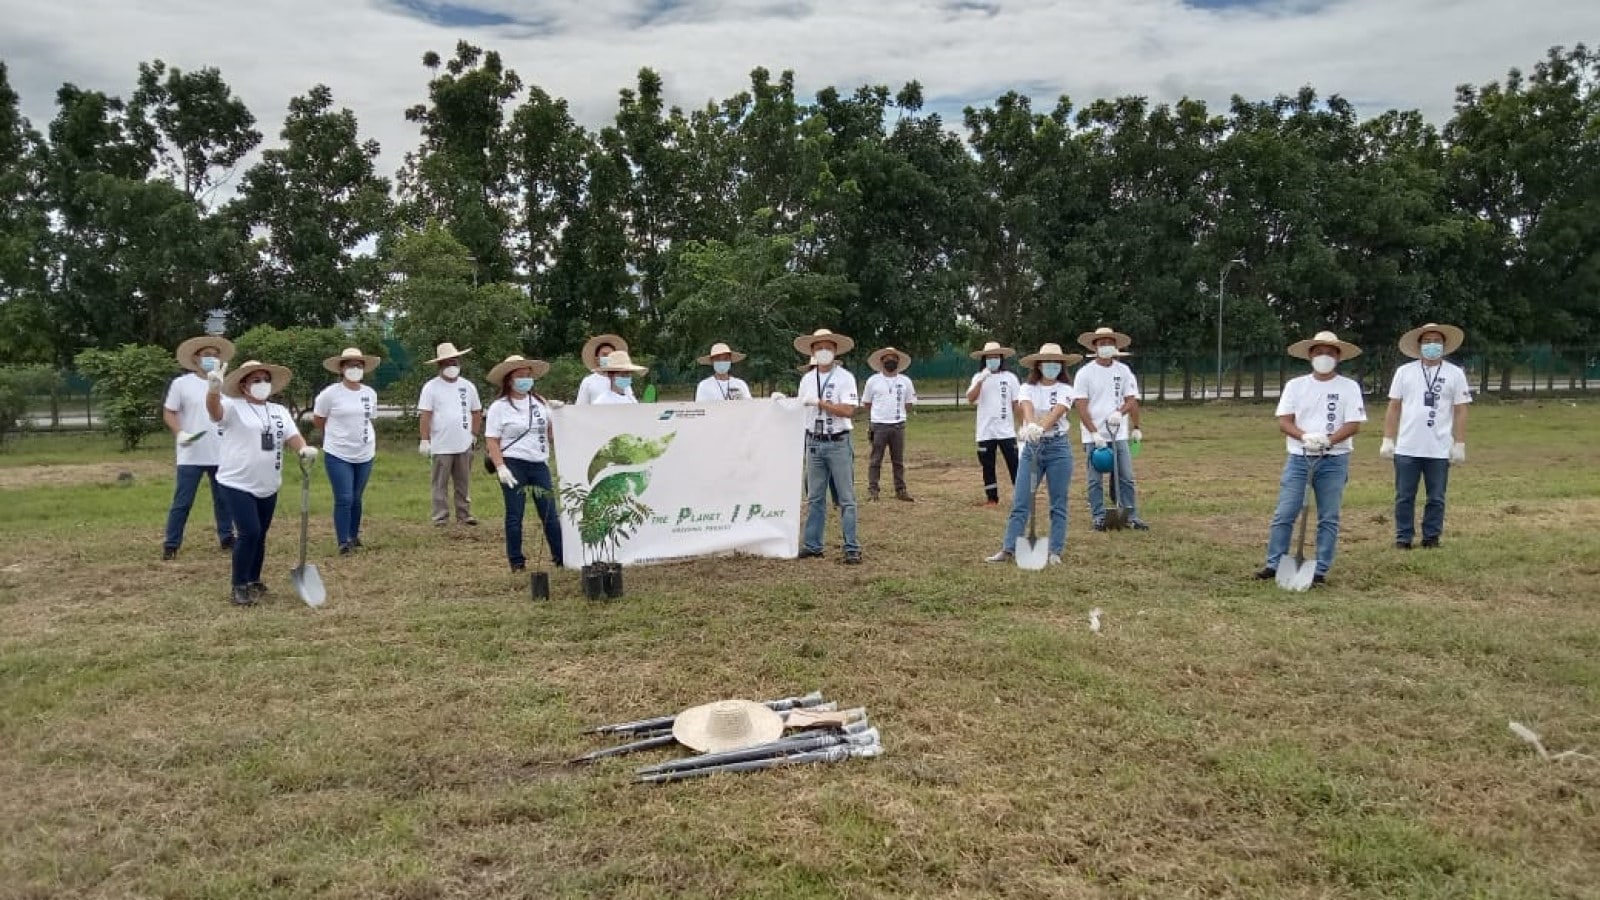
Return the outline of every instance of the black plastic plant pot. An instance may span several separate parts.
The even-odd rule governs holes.
[[[609,563],[606,568],[603,578],[603,586],[606,597],[613,599],[620,598],[624,592],[624,583],[622,566],[618,563]]]
[[[590,564],[582,567],[581,578],[583,593],[586,599],[592,600],[601,599],[604,595],[604,572],[601,564]]]
[[[532,601],[544,601],[550,599],[550,581],[548,572],[538,571],[530,574],[530,593]]]

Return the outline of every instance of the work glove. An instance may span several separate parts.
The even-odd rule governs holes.
[[[1139,428],[1133,428],[1130,434],[1130,440],[1134,443],[1142,443],[1142,430]]]
[[[431,441],[427,439],[423,439],[419,441],[417,451],[418,453],[425,456],[431,456]]]
[[[300,458],[309,462],[317,458],[319,450],[315,447],[308,444],[301,447],[298,453]]]
[[[1096,449],[1104,448],[1108,446],[1108,441],[1104,435],[1097,431],[1091,437],[1093,444]]]
[[[1466,446],[1465,442],[1455,442],[1452,447],[1450,454],[1450,461],[1454,464],[1464,464],[1466,461]]]
[[[518,483],[514,475],[508,467],[503,464],[497,467],[496,472],[498,478],[501,484],[508,490],[516,490]]]
[[[1041,439],[1044,434],[1044,430],[1042,426],[1037,423],[1030,422],[1021,426],[1018,430],[1018,437],[1025,443],[1032,444],[1036,443]]]
[[[1328,435],[1320,433],[1305,433],[1302,438],[1302,445],[1304,450],[1309,453],[1319,454],[1325,452],[1329,445]]]
[[[784,393],[780,392],[774,392],[770,395],[770,399],[775,401],[780,400],[784,400],[788,398]]]
[[[803,405],[807,407],[818,407],[820,402],[818,398],[807,398],[803,400]]]
[[[1395,455],[1396,443],[1395,439],[1390,437],[1383,437],[1380,449],[1380,457],[1384,459],[1393,459]]]
[[[986,380],[989,376],[990,372],[986,369],[979,370],[972,378],[971,384],[977,384]]]
[[[228,365],[226,362],[219,362],[218,367],[206,375],[209,394],[220,394],[222,390],[225,375]]]
[[[1118,412],[1112,412],[1107,416],[1106,423],[1109,427],[1118,428],[1122,425],[1122,415]]]
[[[548,406],[553,410],[562,408],[566,405],[564,402],[557,399],[552,399],[548,402]]]
[[[179,445],[187,446],[192,444],[203,438],[206,432],[202,430],[193,432],[179,431],[176,436],[176,440]]]

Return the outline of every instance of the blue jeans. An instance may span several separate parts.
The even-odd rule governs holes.
[[[1280,559],[1291,550],[1291,542],[1297,518],[1305,500],[1308,473],[1311,475],[1316,504],[1316,574],[1325,575],[1330,568],[1335,556],[1339,532],[1342,497],[1348,478],[1349,454],[1312,457],[1290,454],[1282,472],[1278,502],[1271,524],[1266,560],[1266,568],[1276,569]]]
[[[220,494],[215,480],[218,466],[178,465],[176,469],[175,490],[167,518],[163,543],[164,548],[175,550],[181,546],[187,521],[201,480],[209,477],[211,484],[211,496],[217,536],[220,542],[225,542],[233,536],[232,522],[228,508]]]
[[[1108,444],[1115,450],[1117,470],[1120,474],[1116,485],[1121,506],[1126,507],[1133,519],[1137,520],[1136,505],[1136,488],[1129,442],[1125,440],[1119,440]],[[1085,444],[1087,498],[1092,518],[1096,522],[1102,521],[1106,513],[1104,493],[1104,475],[1093,467],[1089,454],[1093,444]]]
[[[264,560],[266,537],[274,516],[277,497],[276,493],[264,498],[258,498],[250,493],[218,485],[215,489],[222,494],[231,514],[236,536],[232,554],[232,586],[237,587],[260,581]]]
[[[1445,511],[1445,501],[1450,465],[1448,458],[1431,458],[1397,455],[1393,459],[1395,473],[1396,495],[1394,514],[1396,526],[1396,542],[1412,543],[1415,533],[1415,504],[1419,481],[1425,483],[1426,498],[1422,521],[1422,539],[1436,542],[1442,534]]]
[[[505,504],[505,519],[504,524],[508,562],[514,566],[525,565],[526,561],[523,551],[523,523],[526,505],[526,491],[533,488],[536,511],[542,520],[544,537],[556,567],[563,567],[563,543],[550,470],[547,464],[509,457],[503,459],[518,483],[518,487],[511,490],[500,484]]]
[[[1047,481],[1050,519],[1049,552],[1058,555],[1063,552],[1068,530],[1068,492],[1073,464],[1070,440],[1065,436],[1043,437],[1036,445],[1023,444],[1012,505],[1003,544],[1004,551],[1014,552],[1017,541],[1026,529],[1035,491],[1041,477]]]
[[[802,539],[802,550],[816,552],[822,551],[828,492],[831,488],[840,508],[845,553],[859,552],[861,548],[857,538],[857,507],[854,489],[854,453],[852,439],[848,435],[839,441],[821,441],[806,437],[807,484],[809,493]]]
[[[359,536],[362,517],[362,498],[372,470],[373,460],[357,463],[350,462],[328,453],[323,453],[325,468],[333,496],[333,521],[338,544],[342,546],[355,541]]]

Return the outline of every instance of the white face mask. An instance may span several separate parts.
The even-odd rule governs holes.
[[[826,349],[817,349],[813,355],[818,365],[827,365],[832,363],[835,357],[834,351]]]
[[[257,400],[264,401],[268,399],[272,392],[272,385],[270,381],[254,382],[248,388],[250,396]]]
[[[1318,374],[1328,374],[1334,371],[1337,365],[1338,361],[1335,356],[1327,354],[1320,354],[1312,358],[1311,363],[1313,370]]]
[[[343,370],[343,375],[346,380],[355,383],[361,382],[364,376],[364,369],[359,367],[348,367]]]
[[[1106,359],[1110,359],[1115,357],[1118,351],[1114,344],[1105,344],[1097,347],[1096,352],[1099,358]]]
[[[460,366],[452,365],[441,368],[441,375],[448,380],[452,380],[458,377],[460,373]]]

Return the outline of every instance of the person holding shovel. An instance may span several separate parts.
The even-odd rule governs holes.
[[[1074,379],[1074,385],[1080,395],[1077,405],[1081,436],[1085,450],[1087,498],[1092,518],[1092,526],[1097,532],[1106,530],[1106,512],[1103,474],[1093,466],[1089,450],[1110,445],[1115,455],[1115,473],[1118,505],[1129,511],[1128,525],[1137,530],[1148,530],[1148,526],[1136,514],[1136,483],[1133,473],[1130,442],[1141,442],[1139,391],[1137,380],[1131,369],[1122,360],[1132,338],[1109,327],[1101,327],[1093,331],[1080,334],[1079,344],[1095,355],[1079,369]]]
[[[1426,500],[1422,520],[1421,547],[1438,548],[1445,515],[1445,495],[1451,466],[1466,462],[1467,405],[1472,402],[1471,387],[1464,370],[1444,359],[1462,345],[1465,333],[1457,326],[1429,323],[1406,332],[1399,340],[1400,352],[1416,361],[1398,367],[1391,384],[1380,455],[1394,462],[1396,498],[1394,512],[1397,549],[1411,550],[1416,529],[1415,502],[1420,481],[1426,484]]]
[[[1280,478],[1280,493],[1271,523],[1265,566],[1254,575],[1259,580],[1275,580],[1280,560],[1289,552],[1294,523],[1306,500],[1308,480],[1315,495],[1317,515],[1315,585],[1326,584],[1326,574],[1333,562],[1339,535],[1342,498],[1347,479],[1353,438],[1367,418],[1360,384],[1336,372],[1339,362],[1360,356],[1361,349],[1327,330],[1289,346],[1287,355],[1309,361],[1313,372],[1291,379],[1282,390],[1276,412],[1279,429],[1285,436],[1288,456]]]
[[[461,358],[470,353],[472,349],[459,350],[451,341],[436,345],[436,357],[426,362],[438,367],[438,375],[423,386],[418,401],[420,437],[417,451],[431,460],[431,520],[435,526],[447,526],[450,520],[450,493],[453,484],[455,514],[458,522],[470,526],[479,524],[471,511],[471,479],[474,448],[483,423],[483,408],[478,390],[472,382],[461,377]]]
[[[560,401],[548,401],[534,392],[535,380],[550,371],[548,362],[511,355],[490,370],[487,380],[498,387],[498,396],[489,407],[485,429],[485,450],[502,488],[505,508],[504,526],[508,563],[513,574],[526,571],[526,558],[523,551],[523,522],[526,504],[525,487],[533,488],[535,506],[543,524],[544,537],[556,566],[562,566],[562,536],[557,515],[552,478],[548,463],[553,445],[552,409],[561,407]]]
[[[231,550],[235,539],[230,513],[219,491],[216,479],[220,452],[220,433],[208,415],[206,404],[208,373],[231,360],[235,352],[233,344],[222,337],[208,335],[185,340],[176,350],[178,364],[189,371],[171,381],[163,406],[163,421],[175,438],[176,473],[174,494],[166,520],[162,551],[163,562],[175,559],[182,543],[187,522],[201,479],[209,477],[216,533],[222,550]]]
[[[854,340],[823,328],[796,338],[793,345],[800,355],[814,357],[816,364],[811,372],[801,376],[797,397],[813,413],[806,432],[806,458],[807,510],[799,558],[822,558],[828,492],[832,491],[839,506],[844,546],[843,563],[852,565],[862,563],[862,549],[857,536],[857,507],[854,489],[854,457],[851,419],[860,400],[854,375],[837,364],[836,358],[854,348]]]
[[[861,400],[868,410],[871,451],[869,459],[869,501],[878,501],[881,468],[885,449],[890,453],[896,500],[913,502],[905,481],[903,459],[907,414],[917,401],[914,383],[904,373],[909,367],[911,359],[909,355],[891,346],[869,354],[868,365],[876,372],[867,381]]]
[[[282,478],[284,449],[296,453],[307,466],[319,452],[305,442],[287,408],[268,399],[284,390],[292,377],[288,368],[249,360],[229,375],[226,362],[207,373],[206,409],[211,421],[221,426],[219,463],[216,483],[230,511],[236,535],[232,553],[231,603],[238,606],[254,605],[267,591],[261,580],[267,535],[272,522]]]
[[[734,351],[725,343],[718,342],[714,344],[708,354],[697,359],[700,364],[713,366],[713,375],[702,380],[697,387],[695,399],[696,403],[709,403],[732,400],[747,400],[752,398],[748,384],[744,380],[730,375],[732,365],[746,359],[746,354]]]
[[[581,350],[581,358],[591,373],[581,381],[575,401],[575,405],[586,405],[603,402],[601,398],[617,389],[614,380],[601,370],[613,352],[620,351],[626,354],[629,349],[627,342],[616,334],[602,334],[590,338]],[[621,391],[631,400],[633,396],[630,381]]]
[[[967,401],[976,405],[976,431],[977,452],[983,477],[987,506],[999,506],[999,500],[996,454],[1003,456],[1011,483],[1015,485],[1018,466],[1015,409],[1020,393],[1020,383],[1015,374],[1004,367],[1004,360],[1015,354],[1015,350],[989,340],[982,348],[969,354],[970,358],[981,361],[982,366],[972,379],[966,394]]]
[[[362,384],[365,372],[375,370],[381,361],[380,357],[363,354],[359,348],[352,347],[324,361],[324,368],[341,376],[341,380],[320,392],[313,403],[313,425],[323,435],[322,446],[325,469],[333,495],[333,522],[340,555],[348,555],[361,545],[362,500],[376,453],[375,433],[372,422],[377,406],[377,395],[370,386]]]
[[[1068,528],[1068,493],[1073,465],[1067,417],[1080,396],[1073,385],[1061,379],[1066,367],[1082,361],[1082,355],[1064,353],[1058,343],[1046,343],[1035,353],[1022,358],[1021,363],[1030,370],[1018,402],[1018,438],[1023,444],[1019,467],[1023,477],[1017,484],[1001,550],[985,561],[1000,563],[1014,560],[1017,543],[1027,526],[1034,492],[1041,479],[1048,482],[1050,521],[1047,564],[1061,565]]]

